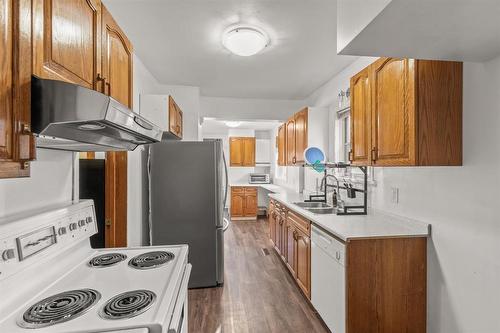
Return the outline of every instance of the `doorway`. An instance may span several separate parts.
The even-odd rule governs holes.
[[[111,152],[103,153],[83,152],[78,155],[80,160],[79,179],[80,199],[93,199],[95,204],[98,229],[98,234],[91,237],[91,244],[93,248],[127,247],[127,152]]]

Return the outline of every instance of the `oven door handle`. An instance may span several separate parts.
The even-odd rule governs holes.
[[[168,333],[180,333],[182,328],[184,306],[186,301],[187,295],[188,284],[192,268],[192,264],[187,264],[184,272],[183,279],[180,285],[180,288],[176,302],[176,303],[168,329]],[[184,317],[188,315],[187,313],[184,313]]]

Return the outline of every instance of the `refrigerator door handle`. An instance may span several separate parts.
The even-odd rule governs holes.
[[[225,209],[227,201],[228,189],[229,186],[228,181],[228,171],[227,164],[225,156],[224,151],[222,151],[222,154],[225,171],[225,187],[224,202],[223,209]]]
[[[223,229],[222,227],[223,232],[224,232],[228,229],[229,225],[230,224],[228,219],[226,218],[224,218],[223,223]]]

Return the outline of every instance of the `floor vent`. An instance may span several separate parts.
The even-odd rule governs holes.
[[[262,251],[264,256],[270,255],[269,254],[269,250],[267,248],[263,248],[261,249]]]

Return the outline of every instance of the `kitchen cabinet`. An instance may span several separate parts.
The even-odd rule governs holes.
[[[368,238],[340,240],[318,227],[311,226],[311,222],[272,198],[269,208],[282,214],[274,214],[276,221],[282,218],[286,219],[285,226],[272,222],[276,227],[274,232],[275,248],[302,292],[311,302],[332,332],[349,333],[366,332],[370,333],[393,332],[405,332],[424,333],[426,328],[426,315],[427,237],[418,237]]]
[[[257,215],[257,187],[243,187],[231,186],[231,218],[248,218],[255,219]]]
[[[67,81],[93,89],[103,89],[105,77],[101,72],[101,5],[100,0],[75,1],[59,0],[33,0],[33,74],[45,78]]]
[[[350,108],[351,118],[351,150],[349,158],[353,165],[368,165],[370,162],[371,138],[371,119],[370,96],[371,96],[369,76],[369,68],[366,68],[352,78],[350,82],[351,100]]]
[[[35,159],[35,150],[34,139],[30,132],[30,117],[31,113],[30,100],[32,46],[31,1],[27,0],[1,0],[0,23],[0,71],[0,119],[0,178],[26,177],[30,175],[30,166],[29,161]]]
[[[175,100],[172,95],[140,95],[140,109],[141,115],[162,128],[166,137],[174,139],[182,139],[183,135],[183,112]]]
[[[276,210],[275,206],[274,201],[271,200],[269,203],[268,215],[269,223],[269,236],[273,245],[277,244],[276,243]]]
[[[277,143],[278,160],[277,162],[279,166],[285,166],[287,157],[286,152],[286,126],[287,125],[283,124],[278,128]]]
[[[255,166],[255,150],[256,146],[255,137],[229,137],[230,151],[230,167],[246,167]]]
[[[285,148],[286,154],[286,165],[294,165],[296,160],[296,151],[295,128],[295,118],[293,117],[286,122],[286,149]]]
[[[328,147],[328,108],[306,107],[290,117],[284,125],[284,130],[282,135],[278,129],[278,156],[280,159],[280,140],[285,148],[284,151],[284,165],[293,166],[301,166],[304,162],[304,151],[310,146],[314,146],[319,148],[326,152]]]
[[[352,112],[351,144],[352,148],[350,157],[353,164],[380,166],[438,166],[462,164],[462,106],[463,64],[458,62],[387,58],[380,58],[351,79],[351,104]],[[366,113],[370,114],[371,124],[366,126]],[[369,158],[367,158],[367,141],[370,147]]]

